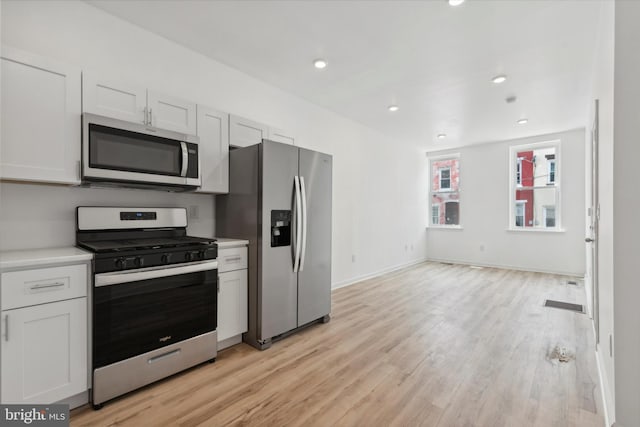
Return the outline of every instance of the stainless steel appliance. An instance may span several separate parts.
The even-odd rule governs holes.
[[[214,239],[186,236],[187,216],[184,208],[145,208],[77,207],[77,245],[94,252],[94,283],[92,295],[92,360],[93,374],[92,403],[96,409],[108,400],[205,361],[214,361],[217,354],[217,246]]]
[[[268,348],[274,340],[296,329],[317,321],[328,321],[331,308],[331,263],[332,157],[329,155],[267,140],[259,144],[230,151],[230,194],[216,198],[216,225],[218,234],[249,239],[249,330],[243,337],[244,341],[260,349]]]
[[[82,117],[82,179],[84,183],[117,183],[121,185],[152,187],[162,186],[172,190],[183,190],[194,189],[201,185],[201,178],[198,146],[199,138],[193,135],[188,135],[155,128],[145,125],[85,113]]]

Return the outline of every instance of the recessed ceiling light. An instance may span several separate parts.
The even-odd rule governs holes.
[[[320,69],[324,69],[328,64],[326,60],[322,59],[316,59],[313,63],[316,68]]]
[[[494,77],[491,80],[493,83],[498,84],[502,83],[506,81],[507,77],[506,75],[498,75]]]
[[[521,124],[525,124],[528,123],[528,119],[526,118],[522,118],[517,121],[517,123],[523,125]]]
[[[390,105],[388,108],[388,109],[390,112],[394,112],[399,110],[399,107],[396,105]]]
[[[445,139],[447,135],[443,133],[439,134],[437,136],[438,139]]]
[[[466,0],[448,0],[449,5],[452,6],[458,6],[462,4]]]

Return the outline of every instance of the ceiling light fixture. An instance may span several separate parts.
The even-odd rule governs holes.
[[[437,136],[438,139],[445,139],[447,135],[443,133],[439,134]]]
[[[522,118],[517,121],[518,124],[522,125],[528,123],[528,119],[526,118]]]
[[[466,0],[448,0],[449,5],[452,6],[458,6],[462,4]]]
[[[506,75],[500,74],[502,75],[498,75],[492,78],[491,81],[496,84],[498,84],[502,83],[506,81],[507,77]]]
[[[326,60],[322,59],[316,59],[313,63],[315,68],[320,69],[324,69],[328,64]]]
[[[388,108],[389,111],[391,112],[395,112],[399,110],[399,107],[396,105],[390,105]]]

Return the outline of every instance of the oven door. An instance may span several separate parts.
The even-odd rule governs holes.
[[[216,330],[217,326],[217,261],[205,261],[173,266],[157,267],[120,272],[96,274],[93,298],[93,368],[98,368],[190,338]]]
[[[138,124],[87,113],[83,115],[83,181],[105,181],[143,183],[195,187],[201,184],[198,149],[198,137],[154,128]]]

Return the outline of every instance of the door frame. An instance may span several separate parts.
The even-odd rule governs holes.
[[[599,99],[594,99],[594,111],[590,137],[591,165],[590,181],[591,187],[591,203],[589,207],[589,235],[586,240],[587,245],[586,250],[587,256],[590,260],[591,298],[592,316],[594,327],[596,348],[600,342],[599,295],[599,280],[598,276],[599,244],[599,227],[600,213],[599,190]]]

